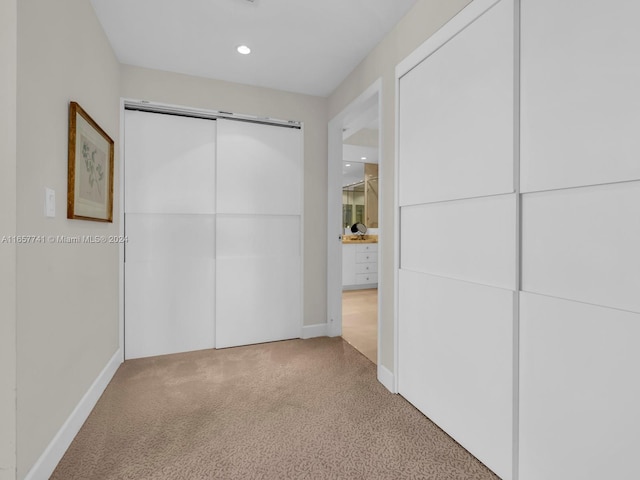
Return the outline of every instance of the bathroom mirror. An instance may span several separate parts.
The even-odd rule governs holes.
[[[361,223],[373,228],[378,228],[378,165],[360,162],[351,162],[343,162],[343,227],[349,229],[354,223]]]

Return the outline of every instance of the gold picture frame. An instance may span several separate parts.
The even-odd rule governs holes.
[[[67,218],[107,222],[113,222],[113,182],[114,160],[114,142],[106,133],[87,113],[78,103],[72,101],[69,105],[68,173]]]

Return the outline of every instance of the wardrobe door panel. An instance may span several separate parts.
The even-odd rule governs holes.
[[[125,116],[125,208],[128,213],[168,213],[211,214],[215,213],[215,180],[216,121],[179,116],[127,110]]]
[[[516,2],[510,0],[472,2],[434,37],[439,42],[428,40],[422,48],[431,48],[424,59],[399,79],[398,144],[398,185],[400,225],[398,305],[399,345],[397,373],[399,392],[504,480],[513,477],[514,442],[515,348],[515,291],[517,287],[518,207],[514,179],[516,92],[515,76]]]
[[[180,261],[127,263],[125,291],[126,303],[125,332],[127,359],[213,348],[215,343],[213,322],[215,311],[214,291],[215,281],[215,262],[210,259],[198,261]]]
[[[640,312],[640,195],[640,182],[625,183],[543,192],[524,195],[522,206],[522,287],[525,291],[626,310]]]
[[[221,348],[295,338],[299,338],[301,333],[301,306],[300,257],[274,257],[234,257],[218,258],[216,264],[216,347]]]
[[[302,209],[302,133],[299,129],[226,120],[220,120],[218,127],[217,205],[216,306],[216,346],[219,348],[300,337],[302,326],[302,243],[301,239]]]
[[[125,207],[125,231],[128,241],[125,247],[125,359],[210,348],[215,345],[215,164],[216,122],[209,120],[126,110],[125,115],[124,161]]]
[[[640,30],[636,21],[640,16],[640,3],[632,1],[604,2],[600,0],[563,1],[549,0],[521,0],[521,188],[526,192],[640,179],[640,74]]]
[[[399,196],[400,206],[454,199],[513,192],[514,51],[513,47],[514,29],[512,1],[504,0],[499,2],[400,79],[399,107],[399,149],[401,160],[399,171]]]
[[[217,174],[219,178],[217,186],[217,212],[229,214],[262,214],[301,215],[302,134],[299,129],[226,120],[218,120],[218,141]]]
[[[640,478],[640,463],[635,460],[640,439],[640,382],[637,375],[640,362],[640,314],[522,292],[520,303],[520,480],[588,480]]]
[[[516,235],[516,200],[514,194],[488,197],[405,207],[401,207],[401,268],[505,288],[515,289]]]
[[[125,324],[126,358],[134,358],[210,348],[214,347],[215,279],[214,232],[215,220],[213,215],[184,215],[128,214],[126,218],[128,243],[126,252],[125,275]]]
[[[264,257],[269,256],[300,257],[301,250],[300,237],[300,216],[252,215],[217,215],[217,234],[216,241],[218,258],[237,257]]]
[[[401,320],[399,328],[399,390],[402,395],[502,478],[511,478],[513,407],[513,326],[514,292],[420,273],[401,270],[399,280],[399,313]]]
[[[126,221],[127,241],[126,245],[127,263],[134,262],[205,260],[215,260],[215,215],[165,214],[126,214]]]

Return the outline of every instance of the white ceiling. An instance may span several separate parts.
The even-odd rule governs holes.
[[[358,162],[343,162],[343,187],[349,186],[354,184],[359,183],[364,181],[364,163]]]
[[[319,96],[328,96],[410,8],[417,0],[257,0],[253,2],[246,0],[90,0],[121,63]],[[250,55],[238,55],[235,47],[244,43],[253,49]]]
[[[350,145],[343,145],[343,186],[350,185],[364,180],[364,164],[367,163],[378,164],[378,149],[373,147]],[[361,158],[365,156],[365,160]]]
[[[378,158],[378,149],[375,147],[370,147],[364,146],[343,144],[343,161],[353,163],[370,163],[375,164],[379,163]]]

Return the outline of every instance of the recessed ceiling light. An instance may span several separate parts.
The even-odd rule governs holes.
[[[360,158],[362,159],[360,160],[365,160],[368,158],[364,156]]]
[[[239,53],[245,55],[249,55],[247,54],[251,53],[251,49],[247,46],[245,45],[241,45],[237,47],[238,54]]]
[[[352,165],[348,163],[344,165],[346,166],[344,167],[349,167]]]

